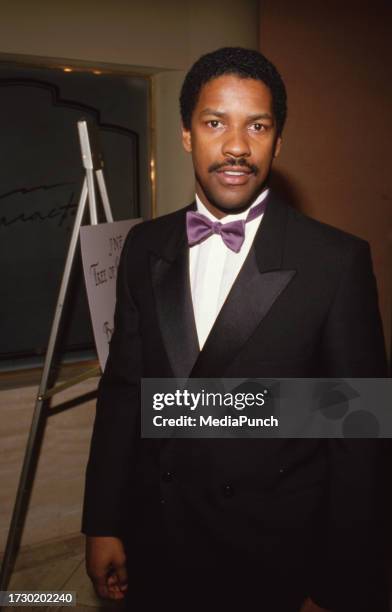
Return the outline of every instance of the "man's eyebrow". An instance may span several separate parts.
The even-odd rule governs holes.
[[[216,116],[223,117],[227,114],[226,113],[219,111],[215,109],[210,108],[206,108],[201,111],[200,115],[211,114]]]
[[[225,117],[227,113],[211,108],[206,108],[201,111],[200,115],[214,115],[220,117]],[[248,119],[252,121],[259,119],[265,119],[272,120],[273,122],[273,117],[270,113],[266,112],[264,113],[259,113],[253,114],[248,116]]]
[[[274,118],[270,113],[266,112],[267,113],[258,113],[251,115],[247,118],[251,119],[249,120],[265,119],[273,120]]]

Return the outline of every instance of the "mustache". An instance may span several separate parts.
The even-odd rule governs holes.
[[[253,164],[248,163],[245,158],[229,158],[222,162],[216,162],[210,166],[209,165],[208,172],[211,173],[217,171],[223,168],[232,167],[239,167],[246,168],[257,176],[259,170],[258,167]]]

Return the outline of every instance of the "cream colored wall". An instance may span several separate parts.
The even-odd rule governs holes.
[[[28,55],[127,65],[159,67],[169,69],[186,69],[199,54],[224,45],[242,45],[256,47],[258,43],[258,2],[254,0],[196,0],[144,0],[140,2],[133,0],[35,0],[2,0],[0,4],[0,51],[4,53]]]
[[[392,39],[389,32],[392,15],[391,4],[380,0],[374,0],[371,4],[352,0],[345,1],[303,0],[297,3],[286,0],[261,0],[260,50],[274,61],[284,77],[288,91],[288,118],[281,155],[276,165],[281,175],[280,182],[284,183],[305,212],[319,219],[362,237],[370,242],[379,289],[380,303],[388,349],[391,341],[392,253],[392,182],[390,149],[392,82],[391,77]]]
[[[148,72],[154,74],[153,85],[157,103],[154,110],[154,118],[157,158],[157,213],[161,214],[172,211],[188,202],[193,194],[193,179],[190,161],[181,149],[178,97],[184,72],[200,54],[226,44],[258,48],[258,3],[254,0],[244,0],[240,3],[233,0],[164,0],[145,0],[141,3],[128,0],[60,0],[1,0],[0,5],[0,60],[15,59],[32,62],[64,61],[89,66],[102,64],[125,69],[148,67]],[[94,413],[94,402],[89,402],[51,417],[48,422],[22,543],[34,543],[79,532],[84,475]],[[4,549],[11,513],[33,409],[37,387],[31,386],[2,391],[0,378],[0,449],[0,551]],[[76,397],[97,385],[92,380],[70,390],[55,401]]]

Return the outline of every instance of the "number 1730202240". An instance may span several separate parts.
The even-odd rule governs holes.
[[[56,604],[60,604],[62,606],[76,606],[76,593],[71,591],[67,592],[53,591],[0,591],[0,606],[37,606]]]

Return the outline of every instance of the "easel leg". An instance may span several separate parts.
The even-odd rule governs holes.
[[[110,206],[109,199],[102,169],[99,169],[95,171],[96,176],[98,185],[103,206],[107,222],[109,223],[113,222],[113,218]]]

